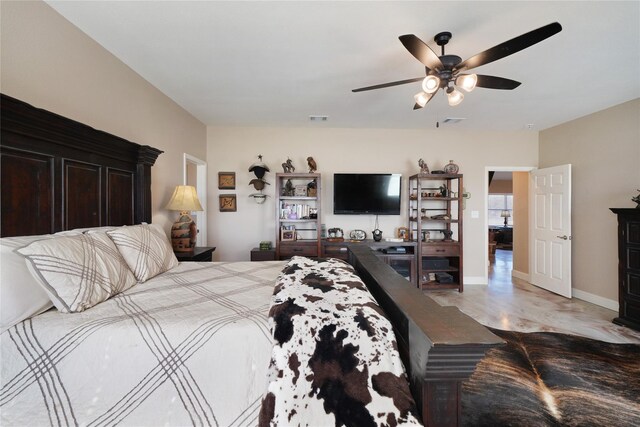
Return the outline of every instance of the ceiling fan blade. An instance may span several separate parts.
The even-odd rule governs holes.
[[[427,73],[430,69],[443,68],[443,64],[437,54],[426,44],[416,36],[412,34],[399,36],[399,39],[406,49],[427,68]]]
[[[517,88],[521,83],[517,81],[500,77],[484,75],[477,75],[476,87],[480,87],[494,89],[511,90]]]
[[[375,85],[361,88],[353,89],[352,92],[358,92],[371,90],[389,87],[405,84],[420,81],[424,79],[424,77],[419,77],[411,79],[410,79],[392,82]]]
[[[542,27],[519,36],[495,46],[468,59],[459,64],[455,69],[457,71],[471,69],[498,60],[527,48],[561,31],[562,27],[559,23],[555,22]]]

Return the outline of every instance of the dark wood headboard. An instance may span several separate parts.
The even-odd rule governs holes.
[[[39,108],[0,93],[0,119],[1,221],[0,236],[34,235],[51,233],[75,228],[111,225],[128,225],[151,221],[151,168],[162,151],[152,147],[137,144]]]

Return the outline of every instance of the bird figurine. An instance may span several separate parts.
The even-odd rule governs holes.
[[[264,177],[265,173],[270,171],[269,167],[262,161],[262,155],[258,155],[258,157],[259,161],[254,163],[250,166],[249,171],[254,173],[258,179],[262,179]]]
[[[307,157],[307,161],[309,169],[309,173],[315,173],[315,172],[317,169],[317,165],[314,159],[310,156],[311,157]]]

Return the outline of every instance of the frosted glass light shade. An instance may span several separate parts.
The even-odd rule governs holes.
[[[468,75],[461,75],[456,78],[456,84],[467,92],[471,92],[476,86],[477,82],[477,74],[470,74]]]
[[[431,94],[435,93],[438,89],[440,85],[440,80],[437,76],[429,75],[423,80],[422,85],[424,92]]]
[[[420,92],[414,96],[414,99],[417,105],[418,104],[421,108],[422,106],[423,108],[433,95],[434,94],[429,94],[425,92]]]
[[[191,211],[204,211],[199,201],[195,187],[183,185],[176,186],[176,187],[172,196],[165,208],[169,210],[182,211],[180,212]]]
[[[464,98],[464,95],[459,91],[451,87],[447,89],[448,101],[448,102],[450,106],[455,106],[461,103]]]

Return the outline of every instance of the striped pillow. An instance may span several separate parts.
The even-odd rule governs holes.
[[[135,277],[111,240],[105,232],[61,237],[37,241],[17,251],[27,258],[31,272],[48,294],[59,311],[64,313],[81,312],[131,287],[136,284]]]
[[[124,226],[112,231],[106,232],[113,241],[138,281],[143,282],[178,265],[178,261],[169,242],[167,237],[160,227],[154,224],[142,224],[133,226]]]

